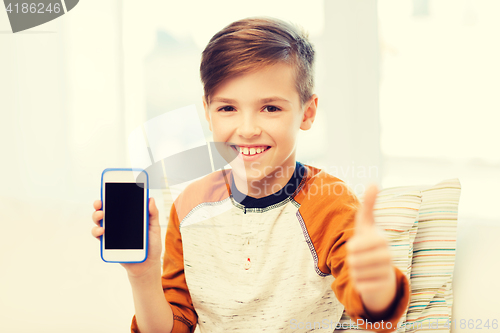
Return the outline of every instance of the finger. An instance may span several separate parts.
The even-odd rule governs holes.
[[[92,228],[91,232],[92,236],[93,236],[99,239],[102,234],[103,236],[104,230],[104,228],[96,226]]]
[[[387,278],[392,271],[392,265],[384,263],[385,264],[377,264],[361,267],[349,267],[352,276],[360,282],[366,280],[382,278]]]
[[[159,226],[159,212],[156,206],[156,204],[154,198],[150,198],[149,201],[149,214],[150,222],[149,224],[153,226]]]
[[[96,210],[100,210],[101,208],[101,200],[95,200],[93,204],[94,209]]]
[[[387,287],[388,284],[387,279],[375,279],[371,280],[368,280],[361,282],[355,284],[355,288],[357,289],[359,293],[364,294],[375,292]]]
[[[104,211],[99,210],[92,212],[92,219],[96,225],[97,224],[99,226],[101,225],[101,221],[103,218]]]
[[[390,266],[380,265],[376,265],[374,266],[370,266],[363,269],[352,269],[351,274],[356,283],[368,282],[379,279],[386,279],[391,274],[392,270]]]
[[[371,184],[365,192],[364,201],[360,208],[356,214],[355,223],[356,232],[361,232],[365,231],[370,228],[372,228],[375,224],[374,220],[373,211],[374,206],[378,192],[378,188],[376,184]]]
[[[370,251],[365,253],[359,253],[355,255],[352,254],[348,256],[348,262],[350,267],[356,269],[361,269],[370,267],[374,266],[387,265],[385,266],[391,265],[392,259],[390,252],[385,249],[381,248],[374,251]]]
[[[368,235],[366,234],[359,235],[355,235],[349,239],[347,243],[346,242],[347,251],[354,254],[357,253],[371,251],[376,249],[380,247],[384,248],[388,246],[387,240],[386,239],[379,230],[375,230],[375,232]]]

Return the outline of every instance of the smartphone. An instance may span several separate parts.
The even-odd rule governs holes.
[[[101,179],[101,197],[103,216],[101,222],[104,232],[101,236],[101,257],[103,261],[114,263],[140,263],[147,259],[149,220],[149,176],[145,170],[136,168],[108,168],[103,171]]]

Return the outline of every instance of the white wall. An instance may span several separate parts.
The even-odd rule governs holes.
[[[354,1],[331,0],[325,2],[325,33],[323,37],[325,72],[323,92],[327,127],[325,154],[326,170],[344,180],[357,194],[361,194],[369,183],[380,182],[383,170],[380,148],[379,99],[379,53],[377,19],[377,1],[352,0]]]
[[[0,138],[2,154],[0,164],[3,181],[0,187],[0,219],[2,223],[0,297],[0,319],[4,332],[127,332],[134,311],[130,290],[123,267],[103,263],[99,254],[99,242],[90,236],[92,203],[100,194],[100,178],[103,168],[124,165],[125,160],[123,99],[120,95],[119,48],[119,1],[84,0],[80,2],[72,11],[56,20],[24,32],[12,34],[5,11],[0,10]]]

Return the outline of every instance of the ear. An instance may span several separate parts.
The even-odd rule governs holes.
[[[205,109],[205,117],[208,123],[210,131],[212,131],[211,123],[210,118],[208,107],[204,94],[202,97],[204,109]]]
[[[303,118],[300,127],[300,129],[304,130],[308,130],[311,128],[315,118],[318,104],[318,96],[315,94],[313,94],[308,102],[306,102],[305,107]]]

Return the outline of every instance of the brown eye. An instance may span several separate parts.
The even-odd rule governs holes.
[[[218,109],[218,111],[225,111],[227,112],[234,111],[234,108],[230,106],[225,106],[223,107]]]
[[[266,110],[267,108],[267,112],[276,112],[282,110],[277,107],[273,106],[267,106],[263,109]]]

